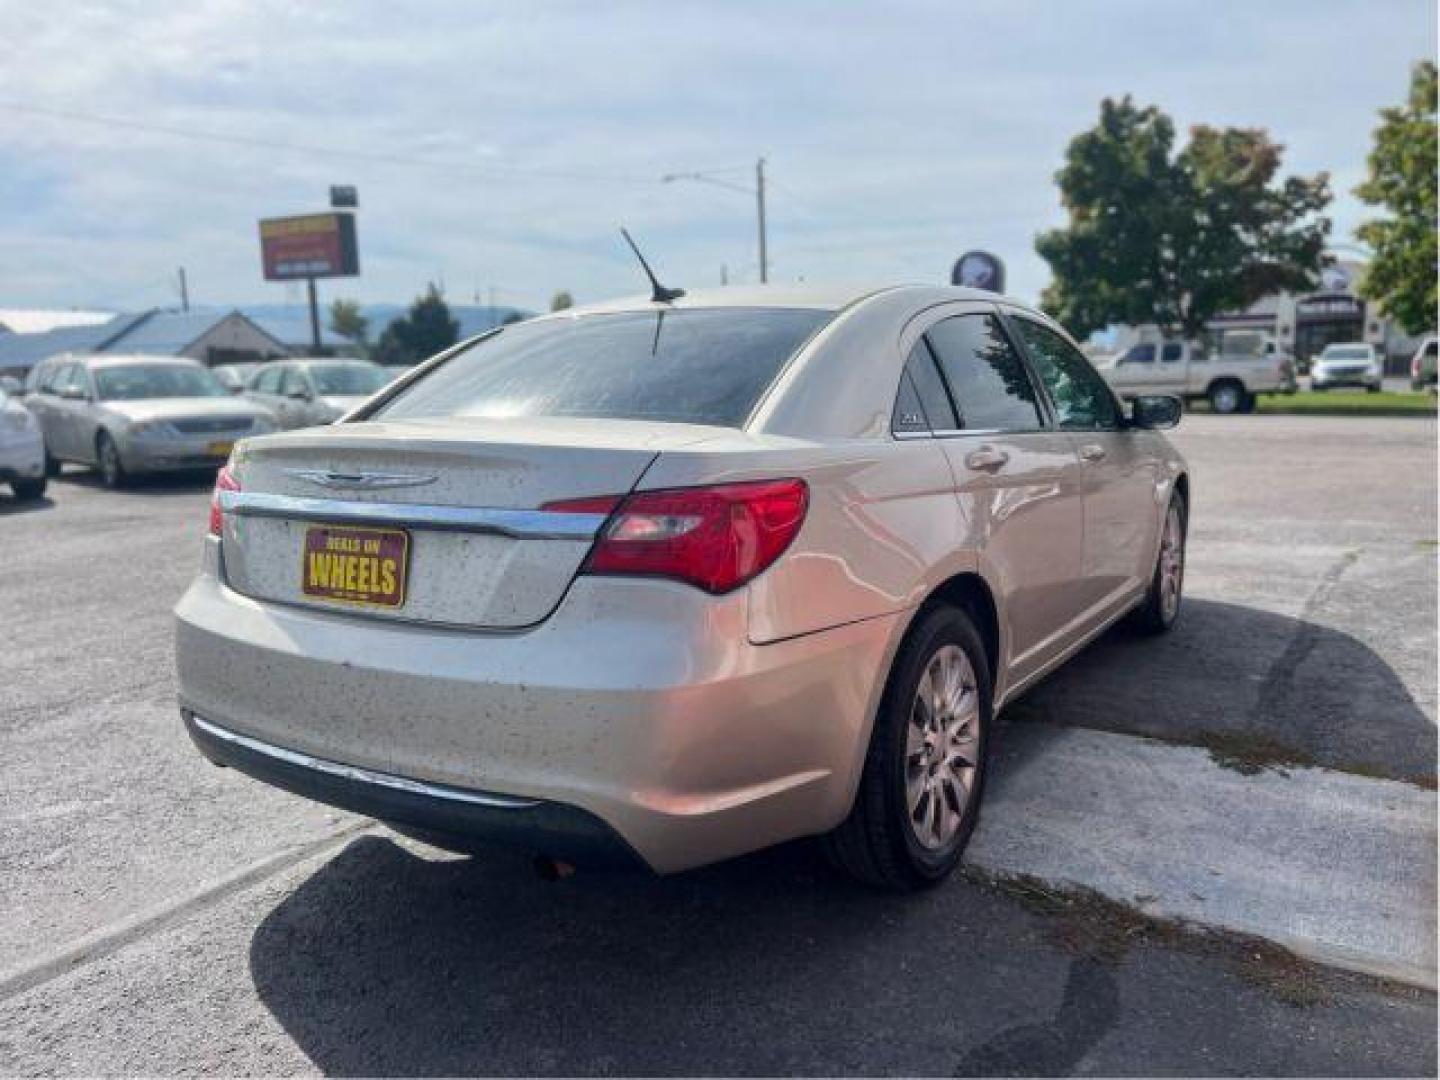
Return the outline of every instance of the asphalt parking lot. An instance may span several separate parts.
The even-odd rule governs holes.
[[[460,1073],[1351,1074],[1435,1075],[1437,1006],[1432,992],[1296,962],[1255,942],[1174,933],[1094,899],[1026,879],[997,882],[983,869],[916,898],[876,895],[837,879],[803,843],[666,880],[584,873],[560,883],[543,883],[515,856],[460,861],[205,764],[188,746],[174,709],[170,609],[191,576],[205,524],[209,479],[164,480],[114,494],[72,471],[32,508],[0,496],[0,622],[6,629],[0,708],[0,1073]],[[1221,767],[1245,774],[1331,770],[1407,793],[1434,791],[1436,756],[1436,426],[1433,420],[1189,416],[1175,435],[1195,474],[1187,609],[1176,633],[1157,642],[1114,631],[1012,708],[995,781],[1017,772],[1037,732],[1083,729],[1203,747]]]

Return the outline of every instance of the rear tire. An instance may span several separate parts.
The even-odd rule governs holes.
[[[990,673],[984,645],[967,613],[943,605],[926,613],[911,631],[894,661],[875,721],[855,801],[846,820],[822,839],[822,848],[832,864],[864,883],[895,891],[911,891],[940,883],[957,867],[978,819],[988,759],[988,737],[993,718]]]
[[[60,476],[62,469],[62,463],[51,455],[47,448],[44,452],[44,473],[47,478],[56,478]]]
[[[96,438],[97,457],[101,478],[105,487],[114,490],[123,489],[128,480],[118,449],[112,437],[106,432],[102,431]]]
[[[16,499],[23,501],[34,501],[43,497],[47,487],[47,479],[43,476],[39,478],[14,480],[10,483]]]
[[[1241,412],[1245,396],[1245,389],[1238,383],[1231,380],[1223,380],[1210,387],[1207,395],[1214,413],[1225,415]]]
[[[1178,619],[1182,602],[1188,510],[1179,492],[1172,494],[1162,526],[1161,542],[1150,584],[1143,601],[1131,614],[1130,624],[1143,633],[1158,635],[1170,631]]]

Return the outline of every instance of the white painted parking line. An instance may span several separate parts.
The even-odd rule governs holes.
[[[1410,785],[1314,768],[1247,776],[1215,764],[1206,751],[1130,736],[1035,724],[1014,724],[1003,733],[1005,744],[968,861],[991,872],[1030,875],[1050,882],[1083,886],[1154,915],[1266,938],[1317,962],[1428,987],[1436,987],[1436,794]]]

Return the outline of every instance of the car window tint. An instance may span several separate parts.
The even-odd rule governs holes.
[[[291,367],[284,370],[281,386],[281,392],[287,395],[298,392],[308,392],[308,387],[304,376],[299,368]]]
[[[1081,353],[1053,331],[1029,319],[1016,318],[1014,322],[1026,346],[1036,370],[1052,398],[1060,427],[1073,430],[1105,429],[1118,427],[1120,418],[1119,410],[1107,384]]]
[[[775,308],[709,308],[670,310],[662,309],[541,319],[515,325],[479,342],[426,373],[374,413],[375,417],[399,419],[459,416],[494,417],[582,417],[741,426],[788,359],[834,314],[829,311]]]
[[[906,369],[932,429],[936,431],[955,430],[958,426],[958,420],[948,391],[941,376],[932,352],[923,336],[912,349]]]
[[[281,383],[287,368],[280,366],[265,369],[256,381],[256,389],[262,393],[279,394]]]
[[[1149,364],[1155,362],[1156,347],[1152,344],[1144,344],[1131,347],[1124,355],[1123,362],[1127,364]]]
[[[1183,353],[1183,348],[1181,344],[1177,343],[1166,343],[1161,350],[1161,359],[1162,363],[1172,363],[1181,361]]]
[[[926,334],[942,371],[959,415],[958,427],[965,430],[1025,431],[1040,428],[1042,421],[1037,395],[1021,358],[993,315],[973,314],[944,319],[930,328]]]

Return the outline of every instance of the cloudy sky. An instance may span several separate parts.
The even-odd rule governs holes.
[[[437,278],[453,299],[542,307],[562,287],[584,300],[637,291],[636,273],[614,229],[628,223],[669,281],[690,286],[756,278],[754,198],[712,183],[659,181],[664,173],[700,171],[745,187],[761,154],[769,161],[772,280],[942,280],[959,250],[985,246],[1009,261],[1011,293],[1033,300],[1048,277],[1032,246],[1034,233],[1062,219],[1052,178],[1070,135],[1094,122],[1100,97],[1127,93],[1168,110],[1182,128],[1195,122],[1266,127],[1287,146],[1287,169],[1333,173],[1335,240],[1345,242],[1364,211],[1348,192],[1361,177],[1376,109],[1404,98],[1410,63],[1435,52],[1434,0],[1204,0],[952,0],[946,3],[553,2],[189,0],[185,3],[0,0],[6,59],[0,66],[0,306],[135,308],[176,303],[174,268],[186,266],[196,302],[218,304],[299,299],[260,278],[256,219],[323,207],[329,183],[359,186],[362,277],[323,284],[323,295],[403,301]]]

